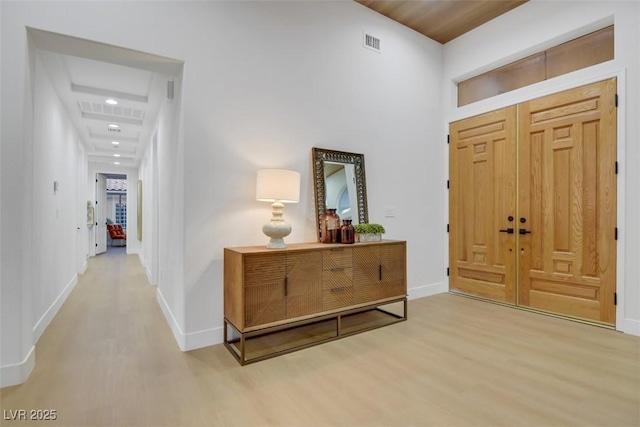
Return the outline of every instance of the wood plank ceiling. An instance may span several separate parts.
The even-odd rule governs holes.
[[[443,44],[527,2],[528,0],[410,0],[355,0],[363,5],[415,30],[424,35]]]

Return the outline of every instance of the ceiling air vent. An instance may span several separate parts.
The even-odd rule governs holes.
[[[381,52],[380,45],[380,39],[366,32],[364,32],[363,46],[369,49],[377,52]]]
[[[108,132],[120,133],[121,131],[121,129],[113,128],[107,128]]]

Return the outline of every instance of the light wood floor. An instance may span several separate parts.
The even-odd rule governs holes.
[[[410,301],[408,321],[247,366],[241,367],[222,345],[181,353],[155,300],[155,288],[149,286],[137,256],[113,253],[92,258],[87,271],[36,346],[36,367],[26,384],[0,390],[4,419],[10,409],[56,409],[58,420],[32,423],[36,425],[173,426],[549,426],[640,426],[640,339],[614,331],[499,306],[449,294]],[[26,426],[31,422],[1,420],[0,424]]]

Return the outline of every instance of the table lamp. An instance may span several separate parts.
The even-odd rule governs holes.
[[[291,225],[284,221],[283,216],[284,203],[296,203],[299,201],[300,185],[300,173],[295,171],[279,169],[263,169],[257,171],[256,192],[256,199],[259,201],[265,201],[272,202],[272,217],[269,223],[265,224],[262,229],[264,234],[271,238],[266,248],[280,249],[287,247],[283,239],[291,233]]]

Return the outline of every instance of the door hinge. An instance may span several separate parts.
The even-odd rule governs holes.
[[[98,179],[96,179],[95,182],[98,183]]]
[[[618,229],[619,228],[615,227],[614,234],[615,240],[618,240]]]
[[[447,180],[447,183],[446,186],[448,190],[450,187],[450,182],[451,181]]]
[[[447,144],[451,143],[450,142],[450,135],[447,135]]]
[[[447,233],[449,233],[450,228],[448,223],[447,225]]]
[[[447,268],[447,276],[451,275],[450,274],[450,270],[451,269]]]
[[[615,292],[614,295],[614,305],[617,305],[617,292]]]
[[[618,107],[619,101],[618,94],[615,94],[615,107]]]
[[[98,244],[96,242],[95,247],[98,247]]]
[[[619,166],[618,161],[615,161],[615,174],[617,175],[619,170]]]

